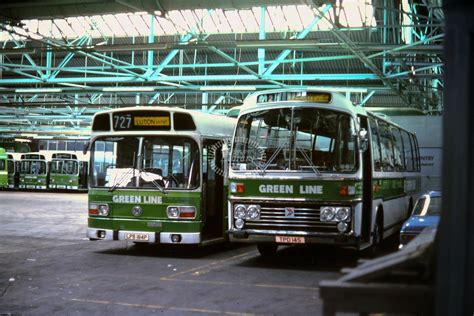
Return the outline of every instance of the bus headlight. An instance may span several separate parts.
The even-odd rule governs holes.
[[[337,228],[340,233],[344,233],[347,229],[348,227],[347,223],[343,222],[340,222],[337,224]]]
[[[109,214],[109,208],[108,204],[99,204],[97,209],[98,211],[98,215],[104,216],[108,216]]]
[[[258,205],[249,205],[247,209],[247,216],[248,218],[253,220],[255,219],[259,219],[260,217],[260,206]]]
[[[331,221],[334,219],[335,213],[335,208],[326,206],[321,208],[320,217],[320,221],[324,222]]]
[[[246,217],[246,207],[243,205],[239,204],[234,207],[234,218],[237,219],[242,219]]]
[[[178,207],[174,206],[168,206],[166,211],[167,213],[168,218],[178,218],[180,214],[179,209]]]
[[[238,229],[242,229],[244,226],[244,220],[239,218],[240,219],[236,219],[234,223],[235,227]]]
[[[336,209],[335,218],[337,221],[341,222],[350,220],[351,215],[350,208],[346,207],[341,207]]]

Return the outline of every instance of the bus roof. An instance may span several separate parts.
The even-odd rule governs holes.
[[[5,158],[7,157],[5,149],[0,147],[0,158]]]
[[[310,88],[300,88],[278,89],[260,91],[247,96],[240,110],[240,114],[254,111],[258,109],[268,109],[274,107],[284,105],[291,106],[309,106],[307,105],[321,106],[344,110],[353,114],[365,116],[372,115],[383,121],[407,131],[407,130],[392,121],[389,116],[383,114],[371,112],[364,108],[356,106],[348,99],[339,93],[318,88]]]
[[[117,109],[96,113],[93,118],[92,131],[92,135],[115,133],[152,135],[158,132],[162,133],[172,133],[184,131],[188,132],[197,133],[201,135],[223,137],[232,135],[236,123],[236,119],[220,115],[201,112],[193,110],[188,110],[175,107],[163,107],[130,107]],[[114,127],[114,117],[119,121],[121,117],[130,118],[130,123],[127,121],[120,126],[120,122]]]
[[[44,154],[37,152],[30,152],[26,153],[22,153],[20,158],[21,160],[25,159],[40,160],[45,160],[47,159]]]

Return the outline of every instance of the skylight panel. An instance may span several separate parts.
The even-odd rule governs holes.
[[[230,26],[225,15],[221,9],[219,9],[214,12],[213,16],[215,19],[213,20],[218,22],[218,27],[219,33],[231,33],[232,31]]]
[[[137,31],[139,35],[148,35],[150,31],[150,27],[145,23],[144,19],[150,20],[150,15],[142,13],[139,14],[137,13],[133,14],[130,14],[129,17],[132,23]]]
[[[213,19],[212,18],[212,14],[213,16],[214,12],[210,12],[209,14],[205,14],[203,18],[203,24],[204,32],[209,33],[218,33],[218,31]]]
[[[360,10],[364,8],[365,4],[358,1],[346,0],[344,2],[343,10],[341,12],[339,21],[343,25],[349,27],[359,27],[363,26],[363,19],[361,15],[361,11]]]
[[[63,34],[58,37],[60,38],[64,37],[63,36],[67,38],[76,38],[77,36],[77,34],[72,29],[68,23],[65,19],[58,19],[54,21],[60,31],[60,32],[58,33]]]
[[[94,16],[91,18],[96,24],[96,26],[99,30],[102,36],[109,37],[110,37],[113,32],[111,30],[105,21],[103,16]]]
[[[172,10],[174,11],[169,11],[167,15],[169,20],[174,26],[178,31],[178,33],[184,33],[189,31],[189,27],[184,19],[184,18],[178,10]]]
[[[228,20],[233,32],[236,33],[243,33],[245,32],[245,28],[241,20],[237,10],[227,10],[223,12],[226,16],[227,20]]]
[[[284,5],[283,10],[285,14],[286,20],[288,22],[289,28],[292,31],[301,31],[304,27],[299,16],[296,6],[292,5],[290,6],[285,6]]]
[[[188,25],[190,31],[194,31],[198,30],[199,23],[196,19],[195,16],[191,10],[183,10],[181,12],[187,25]]]
[[[195,28],[200,32],[206,33],[206,29],[204,27],[204,21],[203,23],[204,17],[209,15],[208,10],[196,9],[197,10],[193,10],[192,13],[196,22],[196,24]]]
[[[311,9],[310,11],[307,6],[302,5],[298,5],[297,8],[302,24],[306,27],[307,26],[314,20],[315,16]],[[313,28],[313,30],[316,30],[316,28]]]
[[[153,19],[154,23],[154,33],[156,36],[160,36],[165,34],[165,32],[160,23],[161,18],[157,18],[156,15]],[[144,17],[142,17],[144,21],[147,25],[149,27],[150,27],[150,23],[149,20]]]
[[[76,37],[78,37],[82,36],[86,34],[86,29],[85,31],[84,27],[77,17],[72,17],[74,18],[66,18],[66,20],[70,25],[70,26],[76,34]]]
[[[123,30],[127,36],[131,37],[132,36],[137,36],[138,34],[134,27],[130,21],[127,14],[116,14],[115,17],[118,23]]]
[[[37,33],[42,34],[42,35],[47,37],[51,37],[52,23],[52,21],[50,20],[40,20],[42,21],[38,21],[38,26]]]
[[[108,35],[112,36],[125,36],[126,34],[116,19],[114,15],[104,15],[103,17],[105,22],[111,30],[112,31],[111,34]]]
[[[332,25],[324,18],[321,18],[321,19],[317,25],[318,30],[328,30],[332,29]],[[329,10],[325,15],[325,17],[329,19],[330,21],[334,21],[334,12],[333,10]]]
[[[272,7],[268,7],[267,9],[271,18],[272,23],[275,31],[284,31],[288,30],[288,25],[286,21],[285,17],[281,9],[282,8],[278,6],[274,6]]]
[[[93,37],[99,37],[102,35],[97,30],[92,23],[91,18],[92,17],[78,17],[78,21],[81,23],[84,28],[85,32],[85,34],[89,35]]]
[[[253,33],[251,32],[258,33],[259,31],[259,26],[252,11],[253,10],[239,10],[239,14],[241,18],[244,23],[248,33]]]
[[[158,20],[160,25],[164,32],[162,33],[165,35],[172,35],[181,33],[176,29],[176,28],[173,23],[170,22],[168,18],[161,18],[161,17],[156,20]]]
[[[22,21],[25,25],[25,29],[30,32],[37,33],[38,31],[39,25],[39,21],[37,20],[25,20],[27,21]],[[19,29],[18,27],[17,30]],[[24,34],[26,34],[25,32]]]

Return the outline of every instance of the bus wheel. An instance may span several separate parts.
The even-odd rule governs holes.
[[[383,230],[380,216],[377,216],[376,222],[375,222],[373,230],[372,250],[372,254],[375,255],[381,248],[383,237]]]
[[[257,248],[261,256],[268,257],[273,256],[276,254],[278,246],[278,244],[266,243],[262,244],[257,244]]]

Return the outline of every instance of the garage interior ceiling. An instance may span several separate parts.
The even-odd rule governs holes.
[[[134,105],[174,105],[220,112],[240,103],[247,94],[257,90],[273,88],[314,86],[339,91],[347,96],[357,105],[375,109],[386,108],[401,112],[436,114],[443,113],[443,58],[444,18],[440,1],[415,0],[273,1],[169,1],[124,0],[108,1],[80,0],[10,1],[0,2],[0,134],[15,137],[22,133],[65,134],[87,134],[93,114],[104,109]]]

